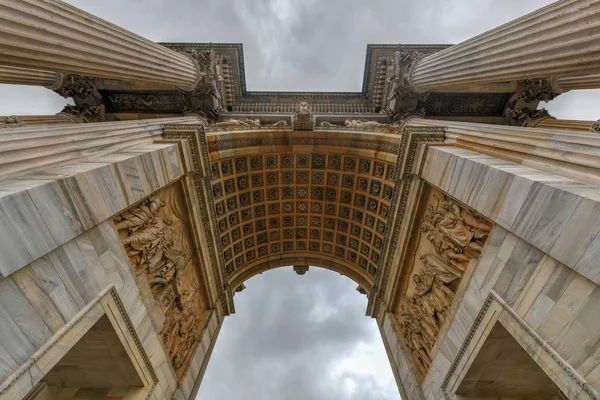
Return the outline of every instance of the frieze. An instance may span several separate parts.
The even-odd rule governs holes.
[[[431,93],[426,101],[420,101],[417,107],[424,109],[426,115],[431,116],[456,116],[460,115],[477,116],[502,116],[507,103],[510,97],[510,93],[465,93],[461,94],[449,93]]]
[[[390,124],[386,124],[370,120],[349,119],[344,121],[343,125],[333,122],[325,121],[321,121],[318,126],[319,130],[334,130],[367,131],[389,133],[400,134],[400,125],[395,123]]]
[[[126,112],[155,113],[182,113],[187,103],[187,95],[183,92],[174,91],[172,92],[157,92],[147,93],[143,92],[127,93],[101,92],[106,102],[107,112],[115,113]]]
[[[128,258],[132,270],[137,277],[137,285],[147,284],[149,290],[141,288],[141,294],[149,292],[164,315],[163,323],[156,327],[159,332],[168,357],[178,377],[182,378],[182,371],[192,354],[191,350],[199,338],[198,326],[204,317],[204,307],[200,290],[199,266],[187,223],[188,214],[179,185],[175,184],[146,199],[115,217],[113,221]],[[153,319],[155,325],[160,323]],[[144,299],[146,303],[151,299]]]
[[[401,299],[395,308],[399,321],[401,341],[410,352],[413,365],[423,378],[427,372],[432,362],[432,351],[444,324],[449,316],[450,307],[453,303],[456,291],[470,261],[478,259],[491,229],[492,224],[479,215],[448,197],[438,190],[431,188],[425,191],[424,214],[409,246],[407,258],[401,268],[404,272],[400,282]]]
[[[262,128],[267,127],[276,129],[288,127],[288,124],[286,120],[282,120],[272,123],[267,124],[263,124],[259,118],[246,118],[238,117],[236,118],[226,118],[221,121],[210,123],[207,127],[209,132],[216,131],[248,130],[256,128]]]

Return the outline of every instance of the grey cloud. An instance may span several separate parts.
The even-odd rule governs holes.
[[[236,314],[227,318],[216,346],[198,397],[200,400],[218,398],[226,400],[237,398],[297,400],[304,399],[353,399],[399,399],[375,321],[365,316],[366,297],[357,293],[355,283],[330,271],[313,268],[304,276],[298,276],[288,267],[271,271],[249,280],[245,291],[236,296]],[[376,359],[380,366],[377,371],[344,370],[341,366],[361,344],[377,354]],[[379,372],[381,368],[387,371],[384,376]]]
[[[244,46],[248,89],[253,90],[292,90],[357,91],[361,89],[365,52],[367,43],[457,43],[548,4],[550,0],[341,0],[70,0],[71,4],[154,41],[209,42],[242,42]],[[226,319],[202,385],[199,399],[340,400],[399,399],[375,321],[364,316],[366,298],[354,291],[356,284],[331,272],[313,269],[305,276],[299,278],[288,268],[269,272],[249,280],[247,290],[235,297],[237,313]],[[0,114],[52,114],[61,110],[66,101],[47,89],[0,85]],[[563,94],[546,107],[559,118],[598,119],[599,90]],[[365,349],[374,353],[371,357],[360,352]],[[363,368],[348,367],[353,361]]]

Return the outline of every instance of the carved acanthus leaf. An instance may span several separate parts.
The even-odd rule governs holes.
[[[548,102],[557,97],[560,93],[555,92],[552,86],[550,79],[543,78],[539,79],[528,79],[519,82],[519,86],[514,96],[525,103],[529,103],[537,101]]]
[[[527,127],[537,126],[542,119],[551,117],[547,110],[543,109],[538,110],[532,109],[526,107],[518,110],[515,110],[511,108],[507,108],[506,113],[507,124],[512,126],[516,126]]]
[[[84,104],[76,106],[68,105],[60,112],[69,114],[74,116],[85,122],[100,122],[104,120],[104,105],[95,105]]]
[[[420,51],[396,51],[394,55],[394,59],[393,63],[390,67],[387,90],[385,97],[385,111],[392,116],[399,113],[403,113],[415,109],[419,100],[426,101],[428,94],[419,94],[412,86],[410,77],[412,69],[415,64],[423,55]]]

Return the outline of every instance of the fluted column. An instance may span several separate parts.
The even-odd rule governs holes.
[[[3,0],[0,4],[0,64],[23,68],[30,68],[108,78],[165,84],[188,90],[195,88],[200,76],[197,63],[187,55],[178,53],[60,1],[54,0]]]
[[[62,83],[62,74],[54,72],[19,68],[0,65],[0,83],[3,84],[28,85],[33,86],[42,86],[52,90],[58,89]]]
[[[596,74],[594,75],[584,75],[566,76],[554,77],[551,82],[552,82],[552,89],[558,93],[562,93],[567,92],[573,90],[579,90],[596,89],[600,88],[600,74]]]
[[[600,73],[600,3],[596,0],[562,0],[461,43],[416,61],[410,75],[410,82],[414,90],[420,93],[435,89],[466,84],[499,82],[544,77]]]
[[[8,116],[0,116],[0,128],[18,128],[26,126],[35,126],[59,124],[79,123],[84,122],[75,116],[67,113],[59,113],[55,115],[46,115]]]

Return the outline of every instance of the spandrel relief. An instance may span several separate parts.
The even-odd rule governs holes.
[[[133,272],[143,297],[144,293],[148,294],[144,300],[147,308],[154,309],[159,308],[163,318],[152,320],[162,339],[165,350],[177,375],[181,376],[204,324],[205,312],[201,297],[197,263],[187,222],[189,217],[179,186],[176,184],[162,190],[115,217],[114,223],[128,257]]]
[[[422,377],[427,373],[432,361],[432,350],[447,319],[460,282],[470,262],[479,258],[492,226],[490,222],[437,190],[429,189],[425,193],[421,208],[421,216],[418,220],[418,226],[411,242],[411,257],[403,267],[406,272],[402,278],[401,289],[402,293],[396,309],[401,340],[412,355],[412,363]]]

